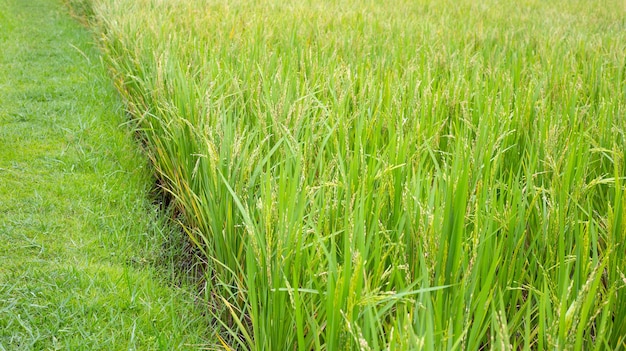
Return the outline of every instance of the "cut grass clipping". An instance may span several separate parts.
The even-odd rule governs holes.
[[[148,146],[155,169],[183,216],[182,225],[208,261],[205,297],[221,328],[216,332],[219,348],[244,350],[472,350],[623,349],[626,327],[624,231],[626,36],[622,1],[430,1],[326,1],[92,0],[93,22],[114,78]]]

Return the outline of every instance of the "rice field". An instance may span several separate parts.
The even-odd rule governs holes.
[[[88,14],[112,76],[132,117],[128,124],[138,132],[163,190],[170,194],[181,226],[198,248],[206,267],[201,307],[215,320],[216,329],[207,331],[219,350],[616,350],[626,348],[625,164],[626,148],[626,5],[622,1],[532,0],[388,0],[255,0],[71,0],[77,10]]]

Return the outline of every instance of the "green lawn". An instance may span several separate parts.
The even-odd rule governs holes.
[[[103,68],[91,34],[68,15],[68,9],[56,0],[0,0],[0,350],[150,350],[195,349],[204,344],[207,326],[188,290],[172,286],[170,275],[174,275],[175,265],[164,249],[170,235],[149,198],[152,178],[145,159],[127,128],[119,127],[125,120],[123,107]]]

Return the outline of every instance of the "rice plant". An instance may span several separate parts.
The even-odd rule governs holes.
[[[215,347],[232,350],[470,350],[623,349],[626,345],[624,226],[626,41],[623,3],[608,0],[598,3],[570,0],[537,1],[327,0],[310,1],[136,0],[91,0],[92,22],[114,80],[142,136],[164,190],[170,193],[181,216],[179,221],[208,263],[204,301],[221,328],[215,331]]]

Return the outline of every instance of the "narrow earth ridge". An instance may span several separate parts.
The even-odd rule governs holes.
[[[131,134],[119,125],[125,121],[123,107],[102,66],[91,35],[74,20],[59,0],[0,0],[0,350],[155,350],[196,349],[205,343],[206,325],[188,290],[172,287],[164,277],[168,270],[154,267],[165,259],[160,251],[167,236],[147,195],[152,181],[147,161],[138,151]]]

